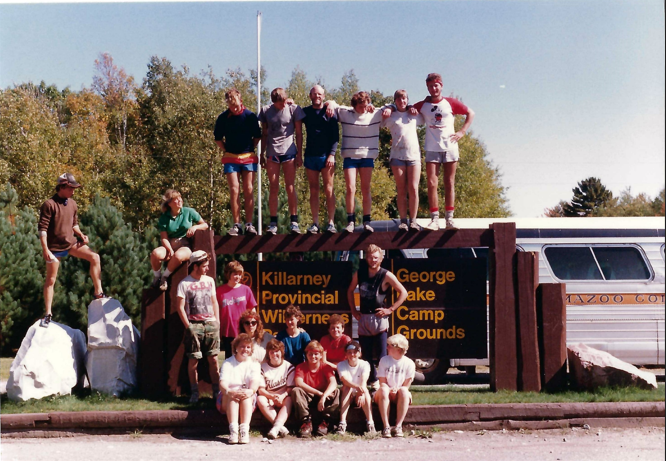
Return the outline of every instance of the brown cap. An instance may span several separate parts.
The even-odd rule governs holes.
[[[59,186],[63,186],[63,185],[72,187],[73,188],[78,188],[83,186],[77,182],[74,177],[71,173],[64,173],[58,177],[57,181],[57,185]]]

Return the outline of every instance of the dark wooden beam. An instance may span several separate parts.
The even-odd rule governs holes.
[[[541,388],[541,379],[537,330],[536,293],[538,285],[538,252],[517,252],[516,256],[517,262],[517,303],[518,313],[517,317],[518,325],[517,329],[518,355],[518,387],[519,391],[539,392]]]
[[[566,334],[566,284],[549,283],[539,285],[537,293],[537,311],[539,331],[539,341],[541,364],[541,372],[542,388],[549,391],[557,391],[562,390],[566,387],[567,357]]]
[[[233,237],[229,236],[215,236],[215,254],[225,254],[326,251],[364,250],[370,244],[375,244],[386,250],[391,249],[431,248],[488,247],[492,245],[492,231],[488,229],[463,229],[459,230],[424,231],[414,232],[364,232],[328,234],[289,234]]]

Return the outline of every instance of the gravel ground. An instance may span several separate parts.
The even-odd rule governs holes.
[[[170,435],[150,435],[140,434],[108,436],[86,436],[40,439],[4,439],[0,445],[0,456],[3,461],[56,461],[60,460],[75,461],[89,459],[97,461],[128,459],[135,461],[199,460],[222,459],[226,461],[268,458],[272,461],[284,461],[325,459],[329,461],[348,460],[389,460],[422,461],[445,460],[467,461],[485,459],[496,461],[536,460],[543,461],[597,461],[664,460],[665,436],[664,428],[645,428],[624,429],[574,429],[533,431],[432,432],[430,439],[414,435],[400,439],[365,439],[361,437],[346,437],[335,440],[331,438],[306,441],[290,437],[270,443],[254,436],[249,445],[228,446],[225,436],[204,439],[175,437]]]

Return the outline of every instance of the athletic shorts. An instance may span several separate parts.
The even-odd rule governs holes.
[[[344,158],[343,163],[343,169],[369,168],[374,168],[374,159],[370,158],[357,159],[349,158]]]
[[[286,154],[277,156],[275,155],[268,156],[268,160],[274,163],[278,163],[279,164],[294,160],[296,156],[296,153],[292,153],[290,154]]]
[[[390,166],[412,167],[421,165],[421,161],[420,159],[416,160],[404,160],[395,158],[390,160]]]
[[[170,238],[169,241],[172,248],[174,252],[183,247],[185,247],[191,249],[192,247],[192,243],[189,237],[182,237],[180,238]]]
[[[358,336],[375,336],[388,330],[389,326],[389,322],[388,317],[378,317],[374,314],[361,314],[361,318],[358,322]]]
[[[321,171],[325,168],[328,155],[327,156],[317,157],[304,157],[304,168],[314,171]]]
[[[246,171],[255,172],[258,170],[257,163],[242,164],[226,163],[224,165],[224,174],[231,173],[238,173]]]
[[[57,258],[63,258],[68,256],[69,250],[64,250],[62,251],[52,251],[52,254]]]
[[[186,357],[199,360],[206,356],[217,356],[220,351],[220,326],[218,321],[213,319],[204,322],[198,321],[191,321],[189,328],[185,332],[184,342]]]
[[[446,163],[457,162],[459,159],[459,152],[452,152],[448,151],[444,152],[440,152],[426,151],[425,156],[425,161],[428,163]]]

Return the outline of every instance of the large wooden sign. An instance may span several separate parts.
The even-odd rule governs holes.
[[[404,304],[392,314],[390,334],[400,333],[406,336],[410,343],[409,356],[420,358],[487,358],[486,259],[465,258],[456,260],[438,259],[391,259],[391,270],[408,291],[408,297]]]
[[[438,358],[487,358],[486,269],[486,259],[443,260],[439,259],[397,259],[384,261],[384,265],[392,271],[409,292],[407,301],[392,314],[389,334],[402,333],[411,341],[408,356]],[[284,328],[283,310],[290,304],[298,306],[305,316],[301,325],[313,339],[321,339],[327,332],[330,315],[339,313],[345,321],[345,333],[352,336],[351,318],[347,292],[352,276],[352,264],[348,262],[246,262],[244,283],[251,287],[258,303],[258,308],[265,330],[275,334]]]

